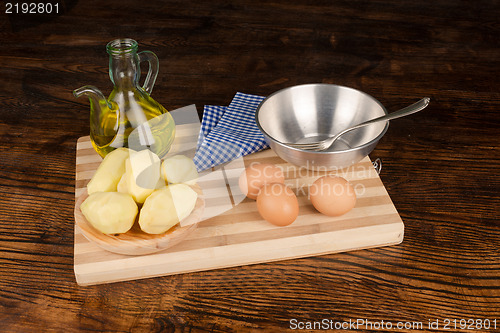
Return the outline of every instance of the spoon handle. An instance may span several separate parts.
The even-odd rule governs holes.
[[[369,120],[354,126],[348,128],[342,131],[336,135],[331,139],[331,143],[328,146],[328,148],[342,135],[355,129],[369,125],[378,122],[391,120],[406,116],[420,111],[427,107],[430,101],[430,98],[426,97],[413,104],[403,108],[399,110],[386,115]]]

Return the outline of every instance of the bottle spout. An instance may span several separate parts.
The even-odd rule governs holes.
[[[84,95],[88,96],[90,101],[94,106],[94,107],[98,107],[102,105],[106,105],[108,108],[112,109],[112,105],[111,104],[97,87],[90,85],[86,85],[74,90],[73,95],[77,98],[82,97],[80,96]]]

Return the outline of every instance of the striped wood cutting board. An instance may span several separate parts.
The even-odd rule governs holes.
[[[355,208],[343,216],[337,217],[324,216],[314,209],[307,197],[307,185],[325,173],[300,170],[276,156],[271,149],[246,156],[244,160],[245,165],[255,162],[274,163],[284,170],[287,184],[295,190],[298,195],[300,209],[299,216],[292,225],[285,227],[276,227],[261,219],[256,209],[256,202],[247,198],[238,204],[237,195],[232,196],[242,167],[227,166],[218,171],[225,181],[213,181],[209,175],[201,178],[200,184],[204,191],[207,214],[214,215],[224,211],[221,215],[215,216],[201,222],[196,230],[179,244],[169,249],[152,254],[139,256],[126,256],[105,251],[89,241],[83,236],[79,227],[75,225],[74,267],[77,283],[81,285],[92,285],[198,271],[319,255],[397,244],[403,241],[404,225],[377,173],[368,157],[357,164],[346,169],[334,172],[350,181],[356,191],[358,198]],[[93,149],[89,137],[82,137],[77,142],[75,195],[77,199],[86,189],[86,185],[102,160]],[[186,155],[191,155],[195,152],[186,147],[195,147],[199,125],[178,125],[174,145]]]

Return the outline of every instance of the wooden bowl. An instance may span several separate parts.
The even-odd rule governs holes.
[[[202,217],[205,205],[205,200],[200,196],[201,188],[194,188],[199,194],[195,207],[192,213],[182,221],[190,224],[183,227],[178,224],[173,227],[166,232],[161,234],[148,234],[142,231],[136,220],[133,226],[128,232],[120,234],[104,234],[93,227],[87,220],[81,211],[80,206],[88,196],[86,191],[76,200],[74,212],[75,220],[85,238],[106,250],[115,253],[127,255],[143,255],[158,252],[174,246],[183,240],[196,229],[198,223]]]

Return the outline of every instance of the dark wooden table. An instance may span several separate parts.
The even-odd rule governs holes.
[[[260,331],[278,332],[322,322],[323,328],[364,319],[374,323],[373,329],[390,331],[386,325],[422,323],[423,330],[436,331],[460,331],[462,318],[479,332],[500,330],[500,231],[499,214],[500,170],[500,82],[499,1],[317,1],[114,1],[59,1],[59,14],[25,14],[7,13],[2,1],[0,19],[0,332],[69,332],[92,331],[133,332],[237,332]],[[137,39],[142,50],[153,50],[160,58],[160,75],[152,95],[169,110],[194,103],[201,114],[204,104],[227,105],[237,91],[263,96],[292,85],[316,82],[333,83],[353,87],[373,95],[392,111],[428,95],[432,99],[429,108],[417,115],[394,121],[370,157],[382,159],[382,179],[405,224],[405,239],[401,245],[300,259],[87,287],[77,286],[73,272],[75,156],[77,139],[89,133],[89,107],[87,99],[74,99],[71,90],[85,84],[98,85],[106,94],[111,92],[105,43],[120,36]]]

